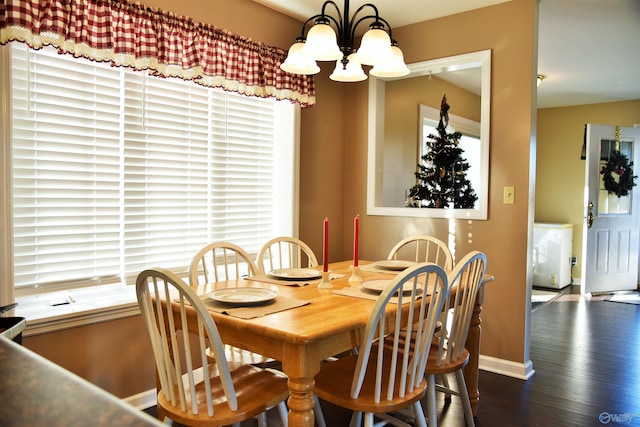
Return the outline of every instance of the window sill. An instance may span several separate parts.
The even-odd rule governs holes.
[[[24,337],[32,336],[96,323],[134,316],[140,313],[135,292],[135,286],[113,285],[48,293],[43,293],[16,298],[18,305],[15,310],[15,316],[26,318],[27,326],[23,333]]]

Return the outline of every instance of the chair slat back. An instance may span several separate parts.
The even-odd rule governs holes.
[[[443,267],[446,271],[450,271],[453,267],[453,257],[447,245],[442,241],[434,237],[426,235],[418,235],[405,238],[396,244],[389,252],[388,259],[399,259],[420,262],[431,262]]]
[[[191,286],[201,284],[235,279],[244,276],[253,276],[257,275],[258,271],[257,267],[251,257],[244,249],[239,246],[229,242],[215,242],[207,245],[200,250],[192,259],[189,271],[189,282]]]
[[[367,322],[362,343],[360,347],[350,395],[357,398],[365,380],[371,381],[370,375],[375,375],[375,398],[378,403],[383,399],[391,400],[395,397],[402,397],[420,385],[423,380],[431,341],[449,292],[448,278],[445,271],[439,266],[432,263],[422,263],[407,270],[395,278],[379,296]],[[394,325],[387,325],[387,319],[391,319]],[[393,315],[388,314],[389,307],[392,307]],[[375,373],[370,367],[375,365]]]
[[[447,313],[446,321],[442,322],[444,328],[443,335],[444,339],[440,340],[439,357],[435,364],[446,363],[457,360],[463,354],[477,296],[485,274],[487,259],[485,254],[477,251],[472,251],[459,261],[448,275],[452,290],[446,307],[452,307]]]
[[[179,406],[182,411],[198,414],[198,397],[196,393],[196,387],[204,382],[207,407],[209,417],[214,415],[210,378],[218,378],[224,391],[224,395],[231,410],[236,411],[238,407],[237,399],[223,347],[216,325],[203,303],[192,289],[181,279],[170,271],[159,268],[145,270],[137,276],[136,289],[139,306],[150,336],[159,380],[162,391],[173,406]],[[186,326],[188,311],[196,311],[198,330],[197,334],[189,333]],[[211,348],[213,359],[207,357],[207,347]]]
[[[258,268],[261,273],[265,273],[275,269],[290,268],[314,267],[318,265],[317,258],[311,248],[304,242],[296,238],[285,236],[281,236],[272,239],[263,245],[257,257],[256,263]]]

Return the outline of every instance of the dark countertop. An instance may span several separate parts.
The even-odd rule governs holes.
[[[82,427],[91,426],[159,426],[163,425],[157,420],[107,392],[7,338],[0,336],[0,415],[0,426],[48,426]]]

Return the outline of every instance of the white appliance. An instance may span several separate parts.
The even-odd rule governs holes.
[[[535,223],[533,234],[533,286],[538,287],[559,289],[571,284],[572,248],[573,224],[545,223]]]

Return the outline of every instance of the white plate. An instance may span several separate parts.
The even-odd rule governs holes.
[[[322,277],[321,272],[315,269],[309,268],[289,268],[285,269],[279,269],[273,270],[268,274],[278,279],[289,280],[309,280],[316,279]]]
[[[376,267],[389,270],[395,270],[400,271],[410,267],[416,264],[415,262],[403,260],[383,260],[381,261],[377,261],[375,264]]]
[[[383,292],[392,280],[372,280],[368,281],[364,281],[361,285],[363,288],[373,292],[379,293]],[[403,285],[403,293],[411,292],[413,288],[413,282],[408,282]],[[420,285],[416,291],[421,291]]]
[[[276,298],[278,294],[276,290],[261,288],[242,287],[238,288],[227,288],[215,290],[207,293],[207,297],[208,297],[216,301],[238,305],[252,305],[270,301]]]

